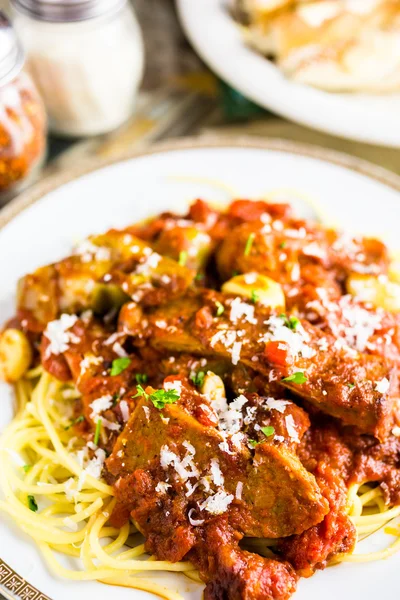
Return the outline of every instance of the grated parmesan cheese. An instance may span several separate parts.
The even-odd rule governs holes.
[[[377,382],[376,383],[375,390],[382,394],[383,394],[387,393],[390,387],[390,383],[388,379],[385,376],[384,378]]]
[[[242,301],[240,297],[236,297],[231,304],[230,316],[230,320],[232,323],[236,324],[238,320],[243,319],[248,322],[252,324],[257,324],[257,320],[254,316],[255,307]]]
[[[290,404],[290,402],[285,400],[277,400],[271,397],[272,398],[267,398],[265,404],[268,408],[272,410],[276,410],[281,413],[284,413],[286,409],[286,406]]]
[[[194,492],[198,486],[199,484],[198,482],[193,485],[188,481],[185,484],[187,491],[185,494],[186,497],[190,497]]]
[[[105,395],[95,400],[89,405],[92,410],[90,417],[95,421],[97,421],[101,413],[111,408],[113,403],[113,397],[110,395]]]
[[[145,406],[142,407],[146,417],[147,421],[149,421],[150,415],[150,411],[149,407]]]
[[[122,417],[125,423],[126,422],[129,420],[130,413],[129,412],[129,406],[126,400],[121,400],[123,401],[120,401],[119,405],[121,412]]]
[[[205,522],[204,519],[194,519],[192,516],[195,511],[195,509],[193,508],[191,508],[188,513],[188,519],[191,525],[193,526],[197,526],[201,525]]]
[[[286,429],[287,429],[288,434],[292,441],[296,442],[300,442],[299,438],[297,430],[296,431],[294,420],[292,415],[287,415],[285,418]]]
[[[233,344],[232,351],[232,363],[233,365],[237,365],[240,359],[242,344],[241,342],[236,342]]]
[[[223,486],[224,484],[224,477],[222,473],[220,468],[218,459],[213,458],[211,461],[211,468],[210,466],[211,473],[211,477],[214,484],[218,487]]]
[[[144,248],[143,252],[145,260],[143,261],[141,260],[139,265],[135,268],[135,274],[149,275],[151,269],[155,269],[158,265],[162,258],[158,253],[152,252],[150,248]]]
[[[94,260],[100,262],[110,261],[112,257],[110,248],[95,245],[89,240],[85,240],[75,247],[74,251],[74,255],[80,256],[82,262],[86,263],[90,262]]]
[[[251,407],[246,407],[246,415],[243,420],[245,425],[250,425],[255,419],[256,418],[257,406],[253,406]]]
[[[219,444],[219,447],[221,451],[226,453],[230,455],[234,455],[235,453],[230,450],[229,443],[225,440]]]
[[[50,343],[46,350],[46,356],[50,356],[51,354],[58,355],[68,350],[70,343],[79,343],[79,339],[76,335],[69,331],[77,321],[78,319],[76,315],[62,314],[58,320],[55,320],[48,323],[44,334]]]
[[[237,483],[235,495],[236,499],[241,500],[242,498],[243,486],[243,482],[240,481]]]
[[[183,444],[187,451],[185,457],[181,459],[165,445],[161,448],[160,457],[160,462],[163,469],[167,469],[169,465],[174,468],[179,478],[184,481],[192,477],[199,477],[200,474],[193,460],[195,453],[195,449],[189,442],[185,441]]]
[[[110,395],[105,395],[93,401],[90,405],[92,409],[90,416],[92,420],[96,422],[99,420],[101,420],[103,426],[108,429],[112,431],[117,431],[121,429],[120,424],[110,421],[102,416],[101,417],[101,413],[111,408],[113,404],[113,397]]]
[[[234,499],[233,495],[229,494],[224,490],[220,490],[207,498],[204,502],[200,504],[200,510],[205,510],[211,514],[216,515],[223,514]]]
[[[106,459],[106,454],[104,450],[99,448],[95,452],[95,456],[89,461],[84,469],[84,474],[87,474],[97,479],[100,479],[105,459]],[[78,489],[82,489],[79,486]]]
[[[155,491],[158,492],[162,493],[166,493],[169,488],[172,487],[170,483],[169,485],[167,482],[158,482],[155,488]]]
[[[290,351],[293,356],[301,356],[305,358],[311,358],[317,353],[305,343],[309,341],[309,336],[300,323],[294,331],[286,326],[284,321],[281,317],[275,316],[271,316],[264,324],[268,327],[269,331],[261,336],[260,342],[276,341],[281,342],[285,342],[289,347]]]
[[[82,359],[80,363],[80,367],[82,375],[90,366],[96,366],[102,363],[104,359],[100,356],[96,356],[91,354],[89,354]]]
[[[71,477],[64,483],[64,487],[65,493],[67,500],[71,502],[72,501],[76,498],[78,494],[78,490],[76,489],[75,488],[75,483],[73,478]]]
[[[182,390],[182,382],[179,380],[175,380],[173,381],[168,381],[163,383],[163,388],[167,391],[173,390],[177,392],[180,397]]]

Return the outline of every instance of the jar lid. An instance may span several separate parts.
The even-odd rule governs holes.
[[[18,41],[14,31],[10,22],[3,12],[0,10],[0,86],[4,85],[16,77],[22,68],[24,61],[24,54],[21,46]]]
[[[118,11],[123,6],[126,4],[127,0],[11,0],[11,4],[16,8],[34,18],[38,20],[56,22],[71,22],[84,20],[93,18]]]

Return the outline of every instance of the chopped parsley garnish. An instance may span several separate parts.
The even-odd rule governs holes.
[[[148,375],[145,373],[139,373],[135,375],[136,382],[139,384],[147,383],[148,379]]]
[[[27,499],[28,501],[28,506],[31,511],[36,512],[38,511],[38,506],[34,496],[32,495],[28,495]]]
[[[260,429],[264,434],[267,438],[268,437],[272,436],[275,432],[275,428],[272,426],[264,426],[266,427],[261,427]],[[255,447],[259,444],[263,442],[265,440],[262,440],[258,441],[253,439],[249,439],[248,442],[249,445],[254,448]]]
[[[218,301],[216,301],[215,304],[217,308],[216,314],[217,316],[221,316],[224,312],[225,309],[222,303]]]
[[[298,384],[302,384],[306,382],[307,381],[307,377],[305,375],[302,371],[298,371],[289,376],[282,379],[282,381],[291,382]]]
[[[203,385],[204,380],[205,376],[205,372],[203,371],[199,371],[196,373],[194,373],[190,375],[190,379],[194,384],[195,386],[200,387]]]
[[[349,383],[345,384],[351,389],[353,389],[355,386],[355,384],[353,383]]]
[[[131,361],[132,360],[128,357],[120,357],[113,360],[111,369],[110,374],[112,376],[116,376],[120,374],[130,365]]]
[[[300,320],[297,317],[293,316],[288,317],[283,313],[279,315],[282,320],[284,321],[284,325],[293,331],[295,331],[300,324]]]
[[[250,233],[248,238],[247,239],[244,251],[244,256],[249,256],[251,251],[252,246],[255,238],[255,233],[253,232],[251,233]]]
[[[272,426],[267,426],[265,427],[261,427],[261,431],[263,432],[266,437],[268,437],[272,436],[275,432],[275,428]]]
[[[287,244],[286,241],[282,241],[279,245],[280,250],[281,249],[284,249],[285,248]]]
[[[205,278],[205,275],[202,273],[197,273],[195,276],[195,280],[198,281],[200,281]]]
[[[188,255],[186,251],[181,251],[179,254],[178,262],[180,266],[185,266],[186,264]]]
[[[153,404],[158,410],[162,410],[167,404],[173,404],[180,398],[180,394],[175,389],[167,390],[162,390],[164,389],[157,390],[151,394],[147,394],[141,385],[137,385],[137,393],[134,398],[141,396],[148,400],[150,400]]]
[[[64,428],[66,432],[67,431],[71,428],[71,427],[84,421],[85,417],[82,415],[80,415],[69,424],[69,425]]]
[[[27,473],[32,469],[32,465],[27,464],[22,467],[25,473]]]
[[[251,300],[253,303],[257,303],[259,300],[259,294],[256,290],[252,290],[251,293]]]
[[[97,420],[94,439],[94,444],[97,446],[99,442],[102,425],[102,420],[100,419]]]

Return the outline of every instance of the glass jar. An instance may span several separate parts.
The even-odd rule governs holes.
[[[22,71],[24,63],[24,56],[22,50],[17,41],[14,31],[5,15],[0,10],[0,205],[4,203],[30,182],[44,158],[46,141],[46,118],[43,104],[33,83],[28,75]]]
[[[127,0],[12,0],[14,15],[14,25],[24,47],[27,57],[27,65],[39,89],[46,106],[51,131],[66,136],[85,136],[106,133],[116,128],[130,117],[134,109],[137,92],[143,74],[144,51],[140,29],[132,9]]]

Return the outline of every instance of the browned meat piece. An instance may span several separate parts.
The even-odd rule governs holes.
[[[206,523],[216,515],[228,512],[236,529],[249,536],[262,537],[280,537],[303,531],[321,520],[326,512],[326,505],[312,476],[304,469],[296,456],[283,441],[265,436],[252,452],[246,444],[247,437],[237,431],[235,442],[218,428],[218,418],[205,397],[183,386],[179,403],[167,405],[161,412],[145,397],[138,404],[128,424],[119,437],[107,462],[108,473],[116,480],[115,491],[120,504],[117,510],[127,514],[127,486],[132,488],[132,479],[145,470],[154,483],[150,485],[152,498],[156,497],[159,505],[165,504],[163,512],[175,513],[170,506],[179,497],[179,515],[191,515],[190,508],[194,508],[197,520]],[[136,521],[148,505],[143,508],[144,496],[133,492],[128,504]],[[145,534],[158,535],[154,520],[158,516],[148,513],[146,519],[138,521]],[[231,427],[241,414],[231,408],[223,414],[224,427]],[[292,425],[301,436],[301,422],[297,431],[292,411]],[[169,384],[179,387],[182,382],[169,379]],[[171,526],[171,530],[178,526],[175,521]],[[152,388],[147,388],[147,394],[151,394]],[[182,505],[182,497],[186,499]]]
[[[322,493],[329,502],[330,510],[322,522],[299,535],[280,541],[279,548],[285,559],[291,563],[301,577],[310,577],[316,569],[324,569],[331,560],[336,556],[343,553],[348,553],[352,551],[356,542],[356,530],[346,513],[347,488],[339,475],[326,464],[319,463],[314,472]]]
[[[244,302],[239,298],[230,298],[224,295],[209,291],[181,299],[147,315],[145,331],[141,328],[140,336],[148,338],[154,347],[175,350],[208,356],[230,357],[234,365],[240,362],[272,380],[276,380],[323,411],[342,420],[346,424],[355,425],[362,431],[383,439],[392,426],[397,393],[397,370],[391,363],[378,357],[366,355],[350,349],[327,334],[305,321],[292,326],[286,317],[272,314],[267,309]],[[224,307],[224,313],[217,315],[218,303]]]
[[[323,331],[328,333],[360,352],[379,355],[400,364],[400,317],[398,313],[390,313],[381,308],[375,308],[370,305],[362,304],[349,295],[343,296],[336,302],[329,301],[325,291],[320,288],[314,288],[314,298],[304,299],[303,305],[297,304],[300,314]]]
[[[18,297],[18,310],[28,312],[44,327],[50,321],[56,319],[61,312],[75,313],[90,308],[101,314],[118,311],[122,304],[134,296],[136,300],[153,305],[158,305],[185,292],[192,283],[195,273],[191,270],[168,257],[164,257],[153,251],[146,243],[132,235],[128,230],[111,230],[105,234],[92,237],[78,246],[75,254],[53,265],[39,269],[34,273],[25,277],[20,281]]]
[[[266,212],[256,220],[243,223],[230,229],[219,249],[216,256],[219,272],[224,280],[229,279],[234,272],[244,273],[255,272],[264,274],[287,286],[286,291],[298,285],[303,286],[303,269],[310,265],[320,265],[325,271],[327,277],[330,270],[340,283],[349,272],[369,273],[376,275],[387,272],[389,261],[388,253],[384,244],[378,240],[365,238],[348,238],[336,232],[302,220],[272,218]],[[250,238],[252,244],[246,249]]]
[[[310,577],[316,569],[323,569],[337,554],[351,552],[355,543],[356,537],[355,529],[346,513],[347,490],[350,477],[355,477],[354,462],[354,456],[346,439],[353,441],[365,439],[374,440],[365,436],[358,436],[349,428],[345,436],[336,424],[326,419],[314,423],[304,436],[298,448],[299,456],[306,468],[315,475],[322,493],[329,503],[330,511],[321,523],[300,535],[289,538],[280,542],[279,547],[284,557],[291,563],[301,576]],[[365,481],[362,474],[360,481]]]
[[[191,560],[199,570],[201,576],[207,584],[204,594],[204,600],[287,600],[295,591],[298,577],[289,564],[275,560],[267,559],[255,554],[239,549],[237,536],[221,518],[209,525],[204,531],[201,541],[197,543],[189,555]],[[212,554],[213,560],[209,561]]]

